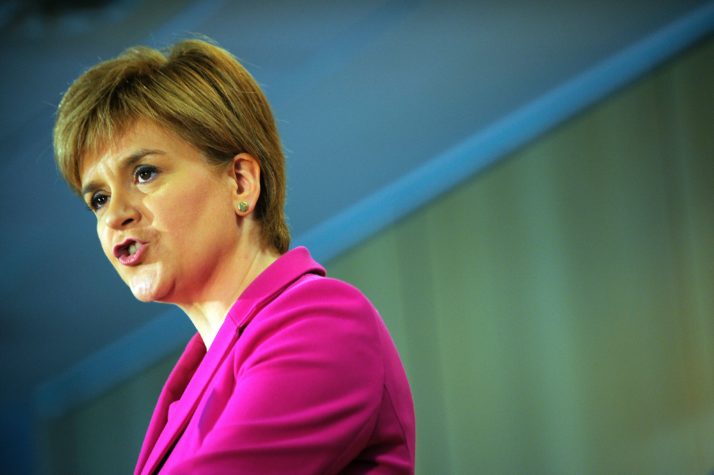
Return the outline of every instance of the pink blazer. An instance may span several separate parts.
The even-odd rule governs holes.
[[[357,289],[343,282],[325,277],[325,270],[312,259],[306,248],[297,248],[281,256],[250,285],[233,305],[208,352],[198,333],[189,342],[161,392],[138,459],[135,474],[255,474],[414,473],[415,421],[410,390],[398,353],[377,311]]]

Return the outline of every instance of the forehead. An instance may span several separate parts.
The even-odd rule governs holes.
[[[167,153],[180,156],[184,155],[188,152],[198,153],[192,146],[171,132],[160,126],[148,121],[137,121],[115,137],[111,138],[98,146],[93,150],[89,150],[82,156],[78,168],[81,188],[89,181],[95,179],[105,171],[114,170],[133,157],[146,155],[147,153]]]

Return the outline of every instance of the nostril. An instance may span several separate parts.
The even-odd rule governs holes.
[[[122,226],[128,225],[129,224],[135,220],[132,218],[127,218],[122,222]]]

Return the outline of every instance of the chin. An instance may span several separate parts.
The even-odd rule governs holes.
[[[162,274],[161,269],[148,267],[140,270],[129,275],[122,275],[122,277],[136,299],[142,302],[152,302],[159,301],[169,293],[170,287],[169,282],[162,278]]]
[[[165,286],[160,285],[154,280],[142,280],[136,279],[132,282],[128,283],[129,288],[136,299],[144,303],[159,301],[165,296],[167,292],[161,288]]]
[[[152,302],[156,300],[153,293],[147,291],[147,289],[141,289],[131,288],[131,291],[135,298],[140,301],[145,303]]]
[[[144,303],[148,303],[156,301],[153,297],[145,294],[141,294],[134,292],[133,293],[134,297],[138,300]]]

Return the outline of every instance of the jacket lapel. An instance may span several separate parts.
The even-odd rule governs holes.
[[[153,473],[185,428],[208,384],[237,338],[237,330],[230,320],[226,319],[209,350],[203,357],[199,362],[198,368],[192,373],[190,364],[182,368],[183,378],[189,377],[188,383],[179,398],[169,402],[169,407],[162,408],[165,424],[156,441],[141,474],[149,474]],[[203,342],[197,334],[191,341],[197,340],[198,345],[203,346]],[[177,365],[178,370],[182,365]]]
[[[170,376],[162,392],[153,415],[141,452],[135,474],[147,475],[153,473],[186,427],[208,385],[219,367],[234,345],[241,331],[250,321],[254,315],[285,288],[306,273],[325,275],[324,269],[312,259],[306,248],[299,247],[283,255],[255,279],[245,290],[230,310],[215,339],[207,353],[199,334],[194,335]]]
[[[199,335],[195,334],[186,346],[184,351],[169,376],[161,392],[152,416],[140,453],[134,475],[145,473],[144,469],[148,459],[156,445],[158,439],[166,425],[170,408],[175,401],[179,400],[189,380],[205,353],[205,347]]]

